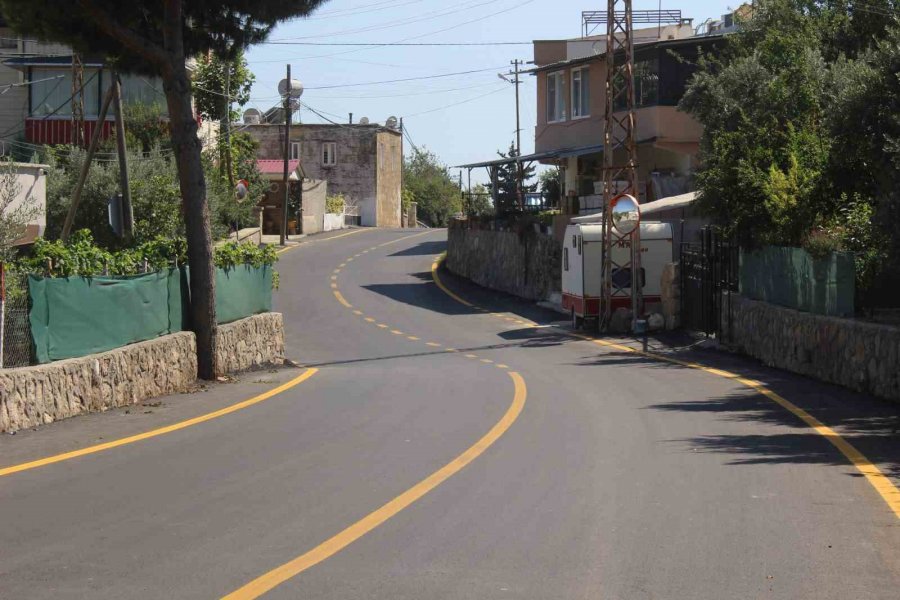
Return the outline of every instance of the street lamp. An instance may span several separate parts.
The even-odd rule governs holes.
[[[280,81],[278,85],[278,92],[283,101],[285,117],[284,162],[283,182],[284,188],[284,195],[282,211],[282,220],[280,238],[280,245],[284,246],[287,239],[288,206],[290,197],[289,188],[290,131],[293,109],[295,104],[299,105],[298,100],[304,90],[302,83],[298,80],[291,78],[291,68],[289,63],[286,67],[286,78]],[[300,183],[301,201],[302,205],[302,177]],[[302,229],[302,221],[297,227]]]

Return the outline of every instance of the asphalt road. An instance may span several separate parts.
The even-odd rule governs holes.
[[[572,337],[552,323],[558,316],[440,273],[449,291],[487,311],[463,304],[434,285],[431,264],[445,246],[445,231],[362,230],[316,237],[282,255],[276,309],[285,314],[287,355],[299,366],[245,374],[234,382],[163,399],[148,406],[78,418],[0,439],[0,469],[169,425],[235,404],[310,372],[307,379],[241,410],[152,438],[0,477],[0,599],[242,598],[403,599],[895,599],[900,597],[900,519],[881,492],[834,445],[781,406],[734,380]],[[680,350],[662,341],[654,344],[661,353],[752,376],[844,437],[897,486],[900,469],[896,408],[850,392],[771,370],[744,359],[708,351]]]

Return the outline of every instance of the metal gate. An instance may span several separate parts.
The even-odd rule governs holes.
[[[724,240],[713,227],[705,227],[700,231],[700,243],[682,243],[680,254],[681,320],[685,328],[722,338],[723,326],[726,333],[731,330],[731,295],[722,292],[738,292],[738,248]]]

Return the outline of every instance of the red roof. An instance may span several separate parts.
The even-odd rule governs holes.
[[[266,159],[264,160],[257,160],[257,166],[262,174],[274,174],[283,173],[284,169],[284,163],[283,159]],[[291,173],[297,170],[300,161],[295,159],[288,162],[288,172]]]

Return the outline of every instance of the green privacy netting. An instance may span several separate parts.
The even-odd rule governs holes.
[[[187,329],[189,309],[188,270],[183,268],[166,270],[131,277],[81,277],[55,278],[29,277],[29,291],[31,298],[30,321],[37,362],[41,363],[106,351],[128,344]],[[217,322],[226,323],[255,314],[271,310],[272,271],[270,267],[244,266],[216,270],[217,303]]]
[[[854,316],[855,270],[853,255],[849,253],[833,253],[828,257],[817,259],[801,248],[769,246],[752,252],[740,251],[740,293],[747,297],[816,314],[835,316]]]

